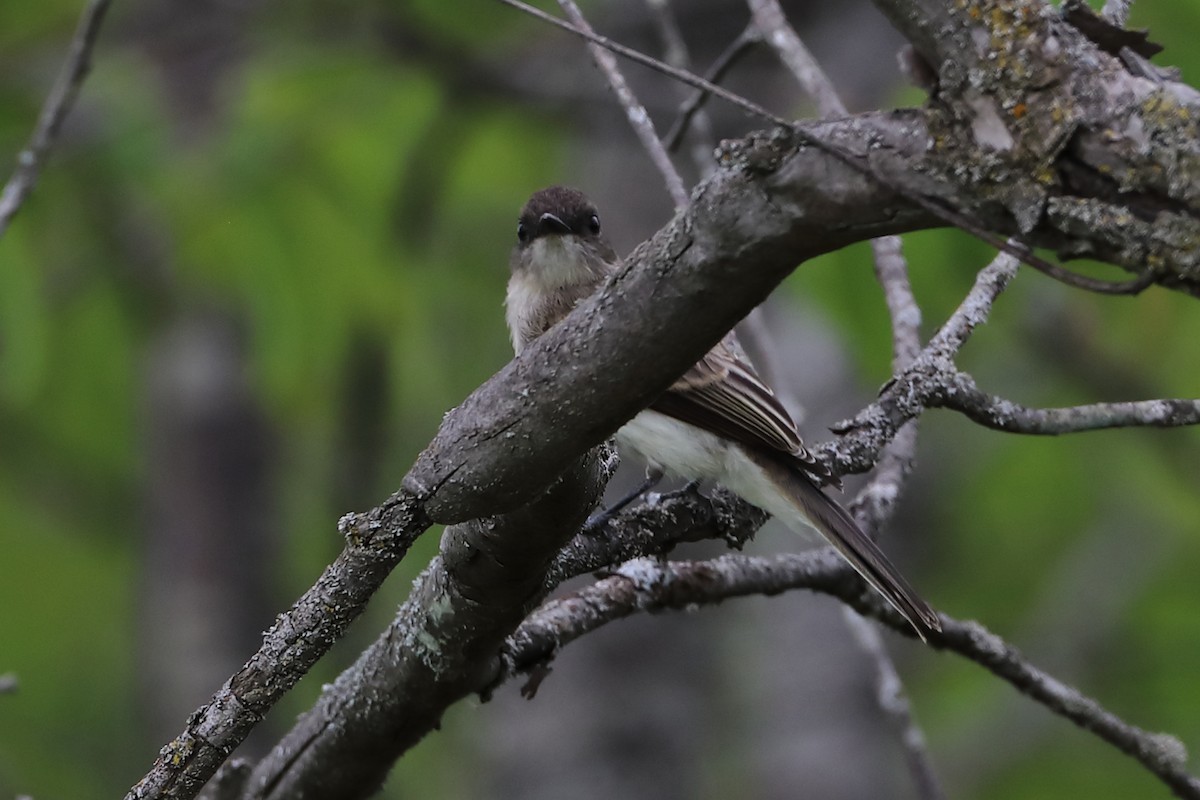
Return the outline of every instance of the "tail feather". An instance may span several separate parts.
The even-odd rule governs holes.
[[[826,495],[808,478],[775,459],[756,453],[749,456],[800,512],[801,520],[822,534],[863,578],[885,598],[912,626],[924,642],[931,633],[941,632],[941,623],[935,610],[921,598],[880,549],[859,527],[847,511]],[[789,525],[792,516],[763,503],[764,508]]]

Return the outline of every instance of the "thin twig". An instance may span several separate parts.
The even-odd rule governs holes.
[[[1115,295],[1137,295],[1154,283],[1155,273],[1149,267],[1132,279],[1124,281],[1108,281],[1079,274],[1031,255],[1027,246],[1020,245],[1006,251],[1023,262],[1052,278],[1071,287],[1102,294]]]
[[[688,204],[688,193],[666,150],[660,141],[648,112],[633,93],[617,65],[614,56],[596,42],[588,42],[588,48],[594,60],[606,78],[649,157],[661,174],[677,211]],[[573,0],[558,0],[560,6],[578,29],[592,33],[592,29],[580,10]]]
[[[814,100],[821,116],[828,117],[846,115],[846,109],[829,79],[788,22],[777,0],[747,0],[754,22],[765,40],[776,52],[784,64],[794,75],[806,93]]]
[[[924,733],[916,722],[903,684],[876,626],[846,605],[843,616],[858,645],[871,658],[876,674],[876,701],[893,725],[904,750],[910,773],[913,777],[918,796],[924,800],[945,800],[947,796],[933,767]]]
[[[966,344],[974,330],[986,322],[996,300],[1017,274],[1019,261],[1007,253],[1000,253],[978,273],[971,289],[957,308],[931,339],[925,351],[944,357],[952,357]]]
[[[901,238],[897,236],[875,238],[871,241],[876,278],[882,287],[892,329],[893,373],[904,370],[921,349],[920,330],[922,313],[914,295],[909,278],[907,262],[903,254]]]
[[[839,457],[853,462],[870,453],[872,459],[897,433],[904,425],[920,416],[941,387],[948,385],[950,376],[957,371],[953,363],[954,357],[969,338],[974,329],[985,322],[997,297],[1002,293],[1016,272],[1017,263],[1005,254],[1000,254],[978,274],[971,290],[930,341],[903,371],[894,376],[881,390],[879,399],[858,412],[853,418],[835,423],[830,429],[842,435],[837,447]],[[861,439],[848,435],[856,431],[863,434]],[[828,448],[818,447],[812,449],[820,451]]]
[[[500,0],[498,1],[631,60],[669,76],[687,85],[698,88],[739,108],[751,115],[785,128],[792,128],[792,123],[757,104],[687,71],[675,68],[659,60],[588,30],[583,30],[563,20],[518,0]]]
[[[42,163],[55,140],[91,67],[91,54],[102,22],[112,0],[92,0],[83,13],[72,40],[68,56],[42,109],[28,144],[17,157],[17,167],[0,194],[0,237],[4,234],[12,219],[36,184]]]
[[[1058,408],[1030,408],[998,396],[988,394],[979,389],[970,375],[958,371],[937,393],[926,400],[927,407],[939,407],[959,411],[975,422],[994,430],[1027,435],[1052,436],[1116,428],[1139,427],[1156,427],[1167,428],[1200,425],[1200,399],[1157,399],[1138,401],[1100,403]]]
[[[707,81],[715,85],[733,67],[743,54],[762,41],[761,33],[752,23],[746,27],[715,60],[703,77]],[[670,151],[676,150],[683,138],[694,116],[700,112],[711,94],[706,88],[696,87],[690,97],[681,104],[678,117],[663,139],[665,147]]]
[[[645,0],[663,44],[665,60],[671,65],[681,69],[692,71],[692,59],[680,26],[668,0]],[[715,170],[715,160],[713,156],[715,141],[710,119],[703,111],[697,110],[694,117],[697,135],[693,137],[689,151],[693,162],[702,178],[709,175]],[[667,138],[663,139],[663,147],[670,153],[673,149],[666,144]]]
[[[890,721],[903,748],[910,774],[918,795],[925,800],[945,800],[946,794],[942,788],[923,732],[912,713],[903,682],[875,627],[847,607],[844,614],[854,637],[875,668],[878,706]],[[921,311],[911,287],[907,262],[902,253],[900,237],[875,238],[872,242],[876,276],[883,290],[892,328],[893,370],[906,369],[919,352]],[[919,421],[914,419],[898,430],[894,439],[883,451],[870,480],[856,498],[855,512],[865,518],[868,531],[878,532],[893,517],[901,496],[915,467]]]
[[[852,609],[844,607],[844,616],[855,640],[869,659],[876,676],[876,697],[879,708],[891,724],[904,751],[908,768],[919,797],[925,800],[945,800],[946,795],[941,786],[923,733],[912,712],[902,680],[874,625],[868,622]],[[855,498],[854,511],[863,527],[877,539],[881,528],[893,517],[903,491],[914,468],[918,429],[916,420],[912,420],[898,431],[894,439],[882,452],[871,479]],[[894,329],[903,329],[893,319]]]
[[[1112,282],[1094,279],[1074,273],[1034,255],[1027,245],[1003,238],[985,229],[969,217],[939,201],[910,190],[898,181],[865,167],[859,168],[882,185],[947,223],[962,230],[983,242],[1014,257],[1043,273],[1070,286],[1098,293],[1117,295],[1136,295],[1154,283],[1154,274],[1149,268],[1130,281]],[[814,137],[813,144],[848,164],[858,157],[848,152],[835,152],[838,148],[818,143]]]

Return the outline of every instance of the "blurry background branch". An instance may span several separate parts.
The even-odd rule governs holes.
[[[35,128],[26,146],[18,153],[16,169],[0,193],[0,237],[6,231],[12,219],[36,184],[43,163],[58,134],[91,67],[92,50],[111,0],[89,0],[71,43],[68,55],[38,117]]]
[[[605,77],[631,125],[635,131],[644,151],[658,170],[677,210],[687,205],[688,193],[678,172],[675,168],[666,149],[660,141],[651,119],[646,110],[634,95],[623,75],[617,67],[615,58],[609,51],[590,41],[587,47],[597,65]],[[576,3],[571,0],[559,0],[559,4],[576,27],[589,33],[593,32]]]
[[[746,27],[722,52],[702,76],[708,82],[719,83],[727,72],[735,66],[739,58],[763,40],[757,26],[752,24]],[[680,106],[677,118],[663,138],[664,144],[669,151],[674,151],[679,145],[696,115],[700,113],[711,94],[703,87],[695,87],[689,96]]]

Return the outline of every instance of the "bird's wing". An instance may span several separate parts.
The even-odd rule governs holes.
[[[839,483],[820,462],[814,459],[804,446],[794,421],[770,388],[745,361],[737,356],[730,336],[725,338],[689,370],[661,396],[650,405],[650,409],[745,445],[784,457],[809,474],[821,485]]]

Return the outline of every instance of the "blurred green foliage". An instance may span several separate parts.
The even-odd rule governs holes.
[[[146,352],[168,321],[193,311],[219,308],[247,325],[247,376],[283,440],[280,504],[285,536],[275,589],[280,609],[306,587],[337,548],[334,521],[348,508],[331,486],[341,467],[348,363],[365,340],[378,344],[386,402],[378,473],[354,497],[365,505],[387,495],[449,408],[509,358],[500,309],[512,219],[529,189],[571,177],[561,156],[567,134],[519,105],[457,97],[434,69],[399,58],[370,34],[320,36],[321,22],[342,12],[312,2],[288,11],[288,22],[257,18],[245,60],[219,87],[215,117],[181,122],[147,50],[127,31],[136,8],[120,11],[105,31],[83,97],[35,192],[0,244],[0,671],[19,675],[20,692],[0,698],[0,796],[112,797],[143,773],[157,747],[138,721],[137,615],[145,454],[141,440]],[[1106,525],[1145,547],[1153,565],[1124,616],[1100,621],[1108,634],[1062,677],[1146,728],[1170,731],[1200,748],[1200,584],[1193,576],[1200,559],[1199,440],[1195,431],[1124,431],[1039,441],[984,431],[944,412],[925,419],[911,527],[930,538],[918,582],[949,614],[978,618],[1015,641],[1037,628],[1040,606],[1082,542]],[[1035,406],[1200,393],[1200,318],[1194,300],[1157,290],[1135,300],[1084,296],[1023,272],[963,356],[983,388]],[[1166,790],[1111,749],[1038,710],[1037,744],[1012,761],[991,763],[986,782],[948,767],[950,778],[977,798],[1163,797]],[[27,137],[81,8],[78,2],[0,3],[0,154],[16,154]],[[806,264],[784,290],[839,329],[858,373],[864,399],[890,375],[888,328],[864,244]],[[980,719],[1021,701],[975,666],[922,654],[911,684],[936,754],[949,751]],[[951,312],[990,253],[955,232],[926,232],[905,238],[927,335]],[[423,0],[410,6],[410,35],[496,54],[538,33],[497,5]],[[1200,6],[1144,0],[1134,7],[1133,26],[1150,25],[1169,50],[1158,60],[1200,76]],[[283,705],[285,725],[387,617],[437,538],[429,534],[346,645]],[[449,754],[458,743],[455,712],[447,730],[401,762],[396,781],[445,798],[469,793]],[[1069,597],[1079,615],[1127,574],[1116,562]],[[367,29],[386,6],[367,3],[356,22]]]

